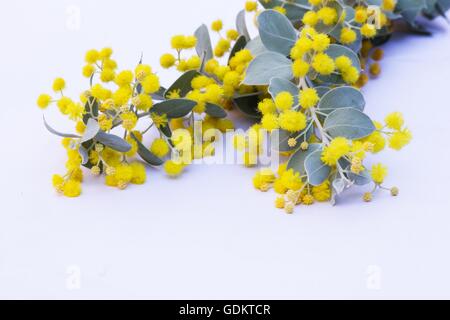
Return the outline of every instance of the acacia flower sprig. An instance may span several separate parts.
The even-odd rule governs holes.
[[[263,129],[273,133],[278,130],[281,137],[277,150],[290,159],[281,165],[277,173],[265,168],[255,174],[253,185],[264,193],[272,188],[280,195],[275,204],[290,214],[298,204],[310,205],[317,201],[330,201],[335,204],[336,197],[352,186],[374,184],[373,191],[362,196],[365,201],[372,201],[375,190],[389,190],[394,197],[399,194],[398,188],[387,188],[384,184],[388,171],[382,164],[366,165],[367,155],[380,153],[387,145],[394,150],[400,150],[412,140],[412,134],[404,125],[403,116],[399,113],[391,113],[382,124],[372,120],[364,113],[365,101],[359,89],[369,80],[365,72],[369,57],[375,61],[369,68],[370,74],[375,77],[381,72],[378,62],[383,58],[383,51],[377,47],[370,56],[373,42],[361,38],[374,39],[377,33],[369,34],[370,12],[368,7],[345,8],[345,4],[338,2],[311,1],[311,9],[302,12],[302,27],[296,31],[293,15],[297,2],[281,2],[281,7],[276,6],[280,1],[262,1],[263,5],[274,10],[268,10],[258,13],[257,23],[261,45],[256,56],[247,69],[244,84],[258,86],[260,91],[267,92],[257,104],[256,112],[262,119],[253,129]],[[259,147],[251,154],[247,145],[250,140],[244,136],[237,136],[235,142],[236,147],[246,151],[245,157],[253,160],[253,166],[258,163]],[[382,12],[382,21],[377,30],[385,29],[391,23]],[[393,10],[392,3],[385,2],[380,10]],[[341,41],[344,34],[353,41]],[[354,50],[357,38],[359,43]],[[293,13],[289,14],[290,7]]]
[[[52,88],[56,95],[54,98],[47,94],[38,96],[37,103],[40,108],[45,109],[55,103],[60,112],[75,123],[74,127],[76,134],[59,132],[45,122],[47,130],[63,138],[63,144],[68,156],[66,175],[54,175],[53,184],[56,190],[68,197],[78,197],[81,193],[81,183],[83,179],[83,167],[87,168],[95,176],[104,175],[106,185],[124,190],[129,184],[143,184],[146,180],[146,171],[141,162],[136,161],[137,158],[154,167],[163,166],[168,175],[174,177],[180,175],[186,166],[193,162],[194,157],[204,157],[204,150],[190,152],[194,148],[192,132],[193,123],[189,121],[195,113],[208,112],[201,124],[225,131],[234,125],[227,119],[223,108],[211,103],[222,101],[222,89],[218,86],[212,86],[210,80],[203,76],[196,77],[192,80],[197,89],[203,89],[205,84],[209,85],[207,93],[210,99],[204,109],[200,110],[198,101],[176,97],[165,98],[170,94],[161,87],[159,79],[150,66],[141,62],[132,70],[118,70],[116,61],[112,59],[112,49],[107,48],[100,50],[89,50],[85,57],[86,64],[82,70],[82,75],[89,79],[89,88],[81,93],[78,102],[64,95],[66,83],[62,78],[55,79]],[[186,48],[196,44],[196,37],[184,37],[182,41],[187,41]],[[158,136],[146,147],[145,135],[153,136]]]

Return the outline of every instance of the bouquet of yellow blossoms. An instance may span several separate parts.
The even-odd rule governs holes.
[[[161,55],[160,64],[165,69],[174,68],[182,74],[169,88],[163,87],[151,67],[140,61],[134,70],[119,70],[111,49],[91,50],[87,53],[82,73],[89,81],[89,88],[75,101],[64,95],[65,81],[57,78],[53,84],[54,97],[44,94],[38,98],[38,106],[44,109],[54,102],[62,114],[75,122],[75,134],[58,132],[43,119],[49,131],[63,138],[63,146],[68,151],[67,174],[53,176],[53,183],[57,191],[69,197],[80,196],[84,167],[97,176],[104,175],[106,185],[124,189],[130,184],[143,184],[147,178],[144,163],[154,167],[162,166],[169,176],[176,177],[196,159],[213,155],[216,136],[202,133],[211,130],[224,133],[234,129],[233,123],[227,119],[228,111],[235,109],[256,122],[245,133],[234,135],[234,145],[243,155],[243,163],[249,167],[258,166],[264,147],[264,133],[268,133],[272,149],[286,159],[277,170],[262,167],[253,178],[254,187],[262,191],[275,190],[279,195],[275,202],[276,207],[292,213],[297,205],[310,205],[317,201],[333,203],[349,187],[373,184],[373,191],[362,196],[365,201],[372,201],[374,191],[386,189],[395,197],[400,193],[397,188],[388,188],[383,184],[389,170],[381,164],[366,166],[367,156],[381,152],[387,147],[400,150],[411,142],[412,135],[405,125],[402,114],[395,112],[387,115],[383,122],[374,121],[364,112],[366,105],[361,89],[371,77],[377,77],[381,71],[380,62],[384,53],[378,46],[389,40],[397,20],[406,21],[413,32],[428,33],[417,21],[418,15],[433,18],[444,15],[450,4],[447,0],[372,0],[368,1],[330,0],[262,0],[245,2],[245,8],[237,16],[235,29],[224,31],[221,19],[211,23],[211,30],[218,34],[219,40],[213,45],[208,27],[202,24],[193,35],[176,35],[171,40],[172,52]],[[259,35],[252,38],[247,28],[246,16],[253,12]],[[147,134],[152,137],[151,143],[147,143]]]

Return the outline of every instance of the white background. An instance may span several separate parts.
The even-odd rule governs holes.
[[[415,137],[413,144],[401,153],[389,151],[372,160],[390,165],[390,176],[387,183],[401,187],[401,196],[395,199],[381,193],[371,205],[360,201],[361,190],[350,192],[335,209],[325,204],[296,210],[295,215],[289,216],[273,208],[274,194],[257,193],[250,184],[254,171],[237,166],[194,166],[179,180],[169,180],[160,172],[151,169],[146,186],[133,186],[123,193],[103,186],[101,182],[88,177],[82,198],[68,199],[57,196],[50,185],[51,174],[64,171],[65,156],[58,139],[47,133],[42,124],[42,113],[35,105],[37,94],[48,91],[55,76],[67,78],[70,93],[75,96],[88,85],[79,73],[86,49],[113,46],[121,68],[133,68],[143,51],[144,59],[158,70],[164,84],[169,85],[175,75],[158,68],[158,56],[168,50],[170,36],[177,33],[192,33],[201,22],[209,23],[220,16],[231,28],[236,13],[243,7],[244,0],[173,1],[92,1],[5,1],[0,12],[1,132],[2,142],[0,162],[0,298],[7,298],[269,298],[450,298],[450,264],[449,249],[450,199],[448,184],[450,178],[448,76],[450,69],[450,30],[442,18],[430,25],[434,32],[434,37],[397,35],[385,48],[387,57],[383,62],[383,75],[365,88],[369,115],[380,120],[391,111],[402,111]],[[48,118],[61,129],[66,123],[49,110]],[[75,290],[68,284],[79,271],[81,278],[80,288]],[[79,28],[73,25],[73,9],[81,11]]]

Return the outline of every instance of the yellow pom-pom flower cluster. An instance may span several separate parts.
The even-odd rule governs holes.
[[[301,79],[309,76],[313,78],[317,75],[325,76],[329,76],[335,73],[340,73],[345,82],[352,85],[356,83],[360,76],[358,66],[354,66],[349,58],[345,56],[340,56],[334,59],[329,55],[327,54],[327,50],[330,46],[331,40],[329,36],[322,33],[318,33],[313,27],[306,27],[302,30],[299,38],[293,47],[290,54],[291,57],[294,61],[292,67],[292,72],[295,77]],[[341,61],[343,58],[347,58],[348,63],[344,66]]]

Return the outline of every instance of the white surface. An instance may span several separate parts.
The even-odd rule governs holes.
[[[53,78],[60,75],[66,77],[73,95],[87,85],[80,75],[83,53],[91,47],[113,46],[121,68],[133,67],[142,51],[146,60],[156,68],[159,55],[168,50],[171,34],[193,32],[199,24],[222,16],[230,27],[236,13],[243,6],[244,0],[184,1],[89,1],[28,1],[4,2],[0,15],[0,29],[3,44],[0,52],[2,100],[0,129],[3,140],[0,161],[1,174],[0,253],[0,298],[309,298],[450,298],[449,256],[450,224],[448,126],[448,74],[450,70],[450,31],[441,18],[435,21],[435,37],[399,36],[386,47],[387,56],[383,63],[384,74],[365,89],[370,116],[381,119],[390,111],[403,111],[415,136],[414,143],[401,153],[388,152],[373,160],[389,164],[391,173],[388,183],[401,187],[401,196],[396,199],[381,194],[372,205],[361,203],[358,193],[351,193],[335,208],[324,205],[298,209],[295,215],[289,216],[273,208],[274,194],[262,194],[253,190],[251,184],[252,171],[237,166],[193,167],[178,181],[166,179],[162,173],[151,171],[148,184],[120,192],[103,186],[101,182],[90,178],[84,185],[84,196],[71,200],[56,196],[49,183],[52,173],[63,171],[64,153],[56,138],[46,132],[41,121],[41,111],[35,107],[35,100],[40,91],[48,91]],[[73,5],[81,9],[80,30],[67,27],[67,8]],[[72,291],[68,285],[72,265],[81,272],[81,288]],[[369,283],[379,275],[372,270],[380,271],[381,287],[376,291]],[[164,84],[169,84],[174,75],[161,72]]]

